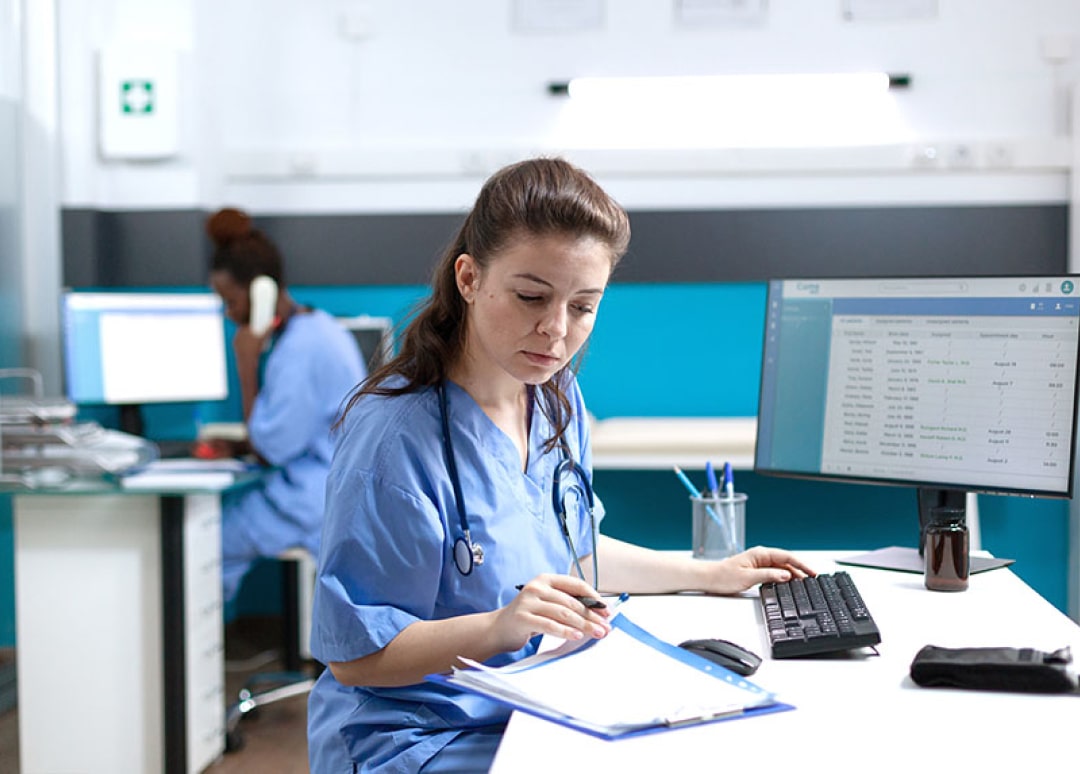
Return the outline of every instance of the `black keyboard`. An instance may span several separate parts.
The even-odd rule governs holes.
[[[880,643],[880,632],[848,572],[843,571],[777,583],[765,583],[760,586],[760,602],[764,616],[764,624],[770,643],[772,657],[778,659],[813,655],[855,649]]]
[[[170,439],[154,441],[158,447],[159,457],[163,459],[189,458],[193,456],[193,447],[195,442],[191,440],[179,440]]]

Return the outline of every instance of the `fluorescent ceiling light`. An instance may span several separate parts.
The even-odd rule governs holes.
[[[860,73],[752,74],[673,77],[659,76],[637,77],[583,77],[548,85],[552,94],[566,94],[573,99],[599,102],[641,100],[653,102],[675,102],[708,98],[732,99],[773,97],[782,99],[792,97],[834,99],[843,98],[854,99],[882,94],[893,88],[903,88],[911,84],[908,75],[892,75],[881,72]]]
[[[551,139],[561,146],[591,148],[792,147],[848,146],[902,142],[909,133],[895,90],[910,85],[910,76],[873,73],[795,74],[758,74],[679,77],[604,78],[588,77],[548,85],[552,95],[569,95],[558,112]]]

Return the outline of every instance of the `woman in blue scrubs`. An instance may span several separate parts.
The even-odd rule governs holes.
[[[448,671],[460,655],[498,666],[534,653],[541,635],[575,639],[605,636],[610,630],[605,611],[589,609],[578,597],[598,597],[596,589],[647,593],[694,589],[723,595],[810,571],[786,550],[757,548],[715,563],[643,549],[597,534],[604,506],[596,499],[590,516],[591,453],[586,409],[575,378],[576,358],[592,330],[610,274],[629,244],[627,213],[583,171],[559,159],[535,159],[506,167],[486,182],[470,214],[435,270],[432,293],[404,332],[400,352],[350,397],[327,485],[326,513],[315,598],[311,652],[327,666],[309,697],[309,758],[314,774],[365,772],[463,772],[488,770],[510,712],[499,704],[424,681],[424,675]]]
[[[224,303],[228,318],[237,325],[233,346],[248,440],[241,444],[218,441],[216,454],[225,456],[252,451],[273,468],[257,485],[223,497],[223,595],[227,602],[236,596],[242,579],[259,557],[275,557],[288,548],[303,547],[318,555],[326,482],[333,450],[331,428],[351,390],[367,375],[358,346],[350,334],[326,312],[296,304],[286,289],[279,251],[242,211],[226,207],[207,219],[207,231],[216,247],[211,260],[210,283]],[[257,336],[250,327],[251,304],[249,294],[253,278],[268,275],[278,286],[274,320],[269,330]]]

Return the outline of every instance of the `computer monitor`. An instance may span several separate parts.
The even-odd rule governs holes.
[[[337,318],[339,323],[352,334],[359,347],[369,374],[391,358],[393,354],[393,323],[391,318],[378,316],[360,315],[358,316]]]
[[[783,476],[914,487],[918,490],[920,541],[930,507],[964,507],[967,492],[1066,498],[1072,497],[1080,340],[1080,277],[1050,276],[824,279],[773,280],[768,286],[754,471]],[[918,554],[901,557],[900,564],[917,564]]]
[[[124,407],[122,426],[129,431],[141,433],[137,408],[141,404],[225,399],[229,393],[223,307],[219,298],[212,293],[140,292],[99,292],[65,291],[62,297],[62,334],[66,397],[78,404],[106,404]]]

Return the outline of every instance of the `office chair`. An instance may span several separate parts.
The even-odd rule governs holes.
[[[311,661],[310,646],[311,615],[316,567],[315,559],[305,548],[293,547],[279,554],[276,559],[283,564],[282,587],[283,645],[282,650],[283,671],[258,673],[249,677],[239,692],[237,701],[226,709],[226,752],[238,751],[243,745],[243,738],[239,726],[243,718],[263,706],[310,692],[323,666],[316,663],[314,671],[306,665]]]

